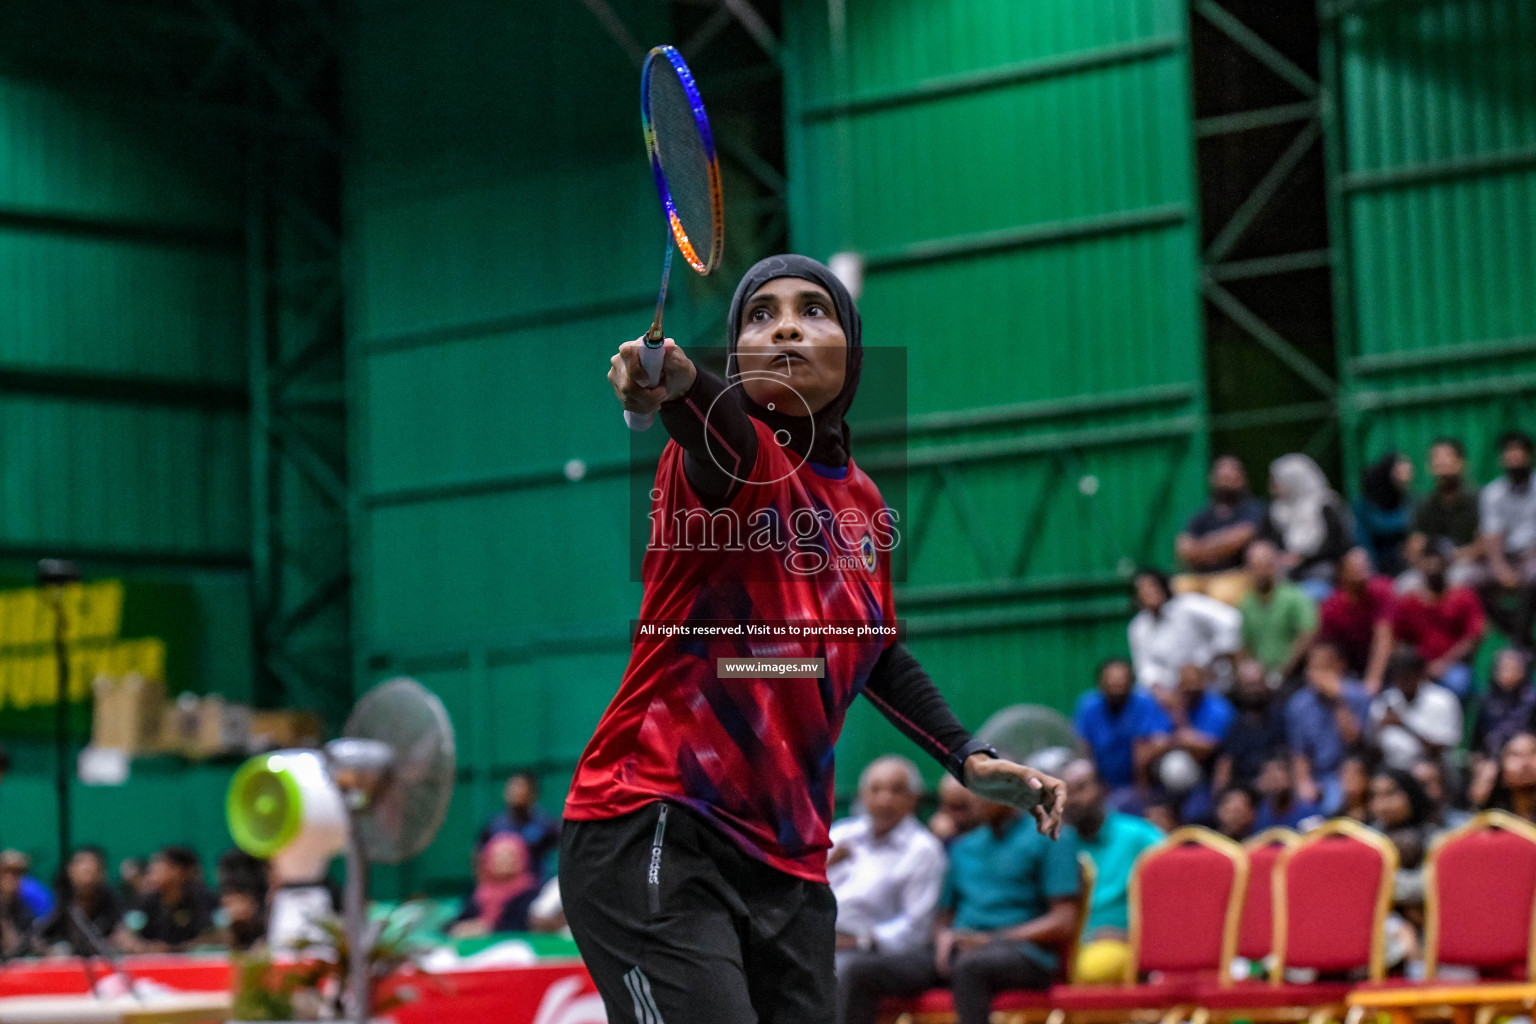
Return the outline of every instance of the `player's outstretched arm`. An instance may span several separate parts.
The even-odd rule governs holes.
[[[1041,832],[1055,838],[1060,831],[1065,789],[1062,781],[995,755],[966,730],[926,672],[902,643],[888,646],[870,674],[864,693],[889,721],[932,756],[969,789],[988,800],[1031,810]]]
[[[643,339],[622,344],[611,361],[608,379],[624,409],[639,413],[660,412],[660,419],[674,441],[685,450],[684,466],[688,483],[705,504],[719,506],[729,503],[751,473],[757,454],[757,433],[739,398],[740,389],[731,389],[716,375],[695,365],[673,340],[666,339],[660,383],[649,387],[639,360]]]

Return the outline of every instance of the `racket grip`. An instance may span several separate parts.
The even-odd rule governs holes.
[[[643,375],[642,384],[649,387],[659,382],[664,359],[664,342],[653,346],[648,342],[641,347],[640,362]],[[624,415],[627,426],[633,431],[642,432],[650,428],[655,418],[655,413],[637,413],[627,410]]]

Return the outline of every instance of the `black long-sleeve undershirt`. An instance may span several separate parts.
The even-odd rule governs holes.
[[[703,504],[717,508],[730,503],[750,474],[757,456],[757,433],[741,399],[739,389],[730,389],[720,377],[700,367],[693,383],[683,396],[663,403],[660,409],[661,420],[673,439],[684,449],[684,468],[687,481]]]
[[[990,750],[987,746],[974,740],[971,733],[961,724],[931,678],[903,644],[896,643],[885,649],[870,675],[864,693],[880,712],[905,735],[964,783],[964,761],[975,752]]]

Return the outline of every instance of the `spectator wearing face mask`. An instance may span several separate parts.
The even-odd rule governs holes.
[[[1292,579],[1317,600],[1324,600],[1332,590],[1338,561],[1351,546],[1351,534],[1342,500],[1331,488],[1320,468],[1306,455],[1295,453],[1276,458],[1270,469],[1271,502],[1258,536],[1274,543],[1281,552],[1281,565]]]
[[[1478,587],[1488,575],[1482,565],[1482,546],[1479,539],[1479,495],[1467,486],[1465,478],[1466,454],[1462,442],[1455,438],[1443,437],[1433,441],[1429,451],[1429,465],[1435,488],[1415,505],[1405,549],[1406,562],[1411,567],[1428,544],[1448,540],[1455,551],[1447,574],[1450,585]],[[1403,590],[1417,587],[1417,571],[1410,568],[1400,585]]]
[[[1365,469],[1361,476],[1361,496],[1354,506],[1358,542],[1370,552],[1374,562],[1383,573],[1394,577],[1404,572],[1408,565],[1404,550],[1413,511],[1410,490],[1413,477],[1413,463],[1396,450],[1385,454]]]
[[[1448,571],[1454,552],[1447,540],[1423,548],[1418,564],[1422,586],[1398,596],[1393,615],[1393,632],[1397,642],[1410,644],[1425,661],[1428,675],[1466,702],[1472,693],[1472,671],[1470,660],[1483,640],[1485,629],[1483,609],[1477,596],[1470,588],[1448,585]]]
[[[1186,573],[1177,578],[1174,589],[1180,592],[1199,592],[1233,605],[1240,601],[1248,586],[1243,570],[1245,549],[1255,537],[1264,515],[1264,505],[1249,492],[1247,475],[1241,461],[1230,455],[1222,455],[1213,460],[1208,479],[1210,499],[1208,504],[1191,518],[1176,539],[1176,554]]]
[[[1532,486],[1533,441],[1527,434],[1513,430],[1500,437],[1498,444],[1503,475],[1484,486],[1479,499],[1480,530],[1489,573],[1482,595],[1489,616],[1516,646],[1531,649],[1533,620],[1536,616],[1536,487]]]
[[[1136,772],[1136,750],[1165,730],[1165,714],[1152,695],[1135,687],[1131,663],[1124,658],[1110,658],[1101,663],[1097,672],[1097,687],[1079,697],[1074,716],[1074,726],[1077,733],[1088,746],[1102,782],[1107,787],[1116,806],[1125,806],[1139,783]]]
[[[1259,663],[1250,658],[1239,663],[1231,700],[1236,715],[1219,747],[1212,775],[1212,787],[1218,792],[1232,785],[1253,785],[1270,757],[1285,750],[1285,727],[1283,707],[1276,702]]]

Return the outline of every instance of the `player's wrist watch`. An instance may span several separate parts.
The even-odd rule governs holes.
[[[973,739],[949,755],[947,767],[951,774],[964,785],[967,781],[965,777],[965,765],[969,758],[977,753],[981,753],[993,758],[1000,758],[999,753],[994,747],[980,740]]]

